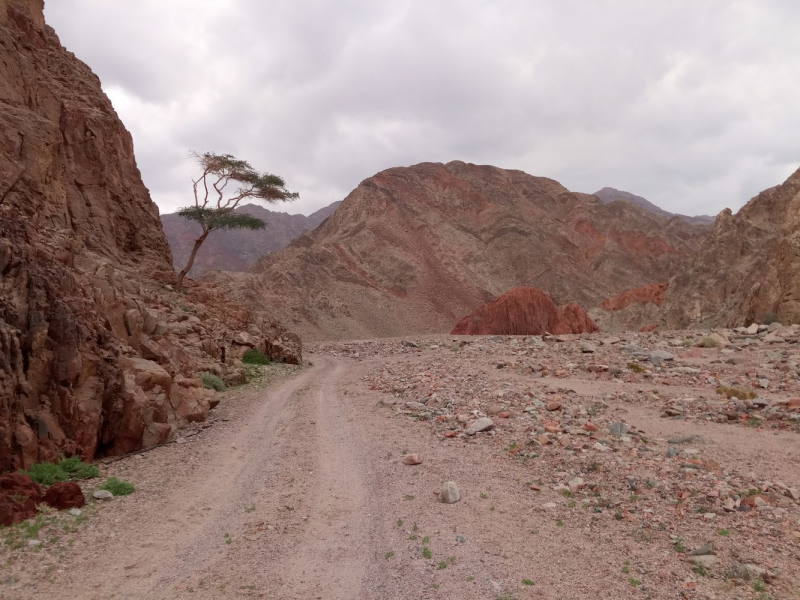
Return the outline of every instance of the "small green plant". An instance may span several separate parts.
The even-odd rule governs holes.
[[[413,494],[407,494],[404,496],[404,500],[409,501],[410,501],[414,500],[416,496]]]
[[[488,499],[488,495],[484,492],[481,492],[480,494],[480,498],[483,499]]]
[[[474,576],[468,576],[466,580],[468,581],[466,582],[470,582],[474,581]]]
[[[637,373],[642,373],[646,371],[646,369],[641,365],[638,363],[632,362],[628,364],[628,367],[632,372]]]
[[[110,491],[115,496],[122,496],[132,494],[135,490],[135,486],[129,482],[123,481],[115,477],[109,477],[99,489]]]
[[[431,559],[432,557],[432,553],[430,549],[426,547],[423,547],[422,554],[424,559]]]
[[[746,390],[746,389],[728,386],[718,386],[716,389],[716,393],[729,399],[735,397],[741,400],[753,399],[757,397],[757,392],[753,390]]]
[[[56,464],[47,462],[43,463],[38,463],[31,466],[30,470],[21,472],[30,476],[33,481],[43,486],[49,486],[58,482],[67,481],[69,478],[69,474]]]
[[[727,537],[730,536],[730,531],[726,529],[721,529],[717,531],[717,534],[723,537]]]
[[[631,577],[628,580],[631,586],[638,587],[642,585],[642,581]]]
[[[566,489],[565,489],[561,491],[561,495],[566,498],[572,498],[574,494],[570,490]]]
[[[761,424],[761,420],[756,417],[751,417],[748,421],[748,426],[753,427],[759,427]]]
[[[395,555],[394,551],[390,551],[385,554],[385,559],[389,559],[393,557]]]
[[[416,523],[412,527],[412,532],[417,532],[419,529]]]
[[[684,541],[681,537],[678,537],[674,540],[673,545],[674,548],[677,552],[682,553],[686,551],[685,541],[684,543]]]
[[[697,346],[703,348],[714,348],[719,346],[719,340],[710,336],[708,336],[701,339]]]
[[[628,564],[625,564],[621,569],[623,573],[628,574],[630,573],[630,568]]]
[[[760,579],[756,579],[753,583],[753,587],[754,591],[758,592],[762,592],[766,590],[766,585],[764,581]]]
[[[440,561],[437,566],[438,571],[439,570],[443,570],[447,568],[447,563],[444,561]]]
[[[254,512],[256,508],[255,505],[252,505],[244,509],[245,514],[246,513],[250,513]]]
[[[570,508],[574,508],[577,506],[577,502],[575,500],[571,500],[568,504],[569,509]]]
[[[422,540],[422,544],[425,545],[429,544],[430,540],[429,536],[424,536]]]
[[[242,357],[242,362],[246,364],[263,365],[269,365],[270,363],[269,357],[268,357],[256,348],[251,348],[246,351]]]
[[[199,375],[205,389],[210,389],[219,392],[226,391],[227,387],[223,380],[219,377],[211,373],[207,372],[201,372]]]
[[[404,522],[402,519],[398,519],[397,521],[397,525],[398,527],[402,527]]]
[[[522,579],[522,584],[526,586],[532,586],[534,585],[534,581],[526,578],[527,579]]]
[[[227,545],[233,544],[232,543],[232,538],[230,534],[229,533],[225,533],[224,536],[224,540]]]
[[[83,463],[82,458],[78,456],[74,456],[60,461],[57,465],[68,474],[70,479],[75,480],[82,480],[94,478],[99,476],[99,470],[97,466],[89,464]]]
[[[699,564],[697,564],[692,567],[693,572],[700,576],[704,577],[707,576],[708,572],[707,568]]]
[[[557,526],[559,527],[563,527],[564,525],[564,521],[562,520],[558,520],[556,523]]]

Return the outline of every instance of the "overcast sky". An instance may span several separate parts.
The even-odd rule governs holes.
[[[727,205],[736,209],[759,191],[781,182],[800,165],[800,1],[784,0],[244,0],[46,0],[46,16],[64,44],[95,71],[133,137],[144,180],[164,214],[191,202],[190,180],[196,170],[188,157],[190,150],[228,152],[250,161],[256,168],[281,175],[302,198],[284,211],[307,213],[342,198],[362,180],[383,169],[429,161],[459,160],[516,169],[556,179],[573,191],[593,192],[607,185],[639,194],[673,212],[715,214]]]

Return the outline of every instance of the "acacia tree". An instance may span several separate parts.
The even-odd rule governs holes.
[[[197,161],[203,172],[193,183],[195,205],[183,208],[178,211],[178,215],[201,224],[202,233],[195,243],[186,266],[178,275],[176,289],[181,291],[184,278],[191,269],[199,248],[211,232],[218,229],[244,229],[259,230],[266,226],[265,222],[249,215],[234,212],[241,201],[248,199],[260,200],[270,203],[295,200],[299,195],[286,190],[284,180],[279,176],[256,171],[247,161],[240,160],[229,154],[202,153],[192,152],[191,156]],[[232,189],[225,190],[230,184]]]

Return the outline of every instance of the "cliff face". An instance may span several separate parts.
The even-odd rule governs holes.
[[[573,301],[589,308],[626,289],[668,280],[696,250],[710,229],[675,217],[666,219],[627,202],[603,203],[593,196],[572,193],[554,180],[494,167],[453,162],[446,164],[425,163],[411,167],[388,169],[362,182],[327,221],[311,233],[300,236],[287,247],[261,258],[251,270],[252,279],[222,274],[213,277],[239,286],[243,302],[264,302],[277,307],[281,320],[316,338],[364,337],[450,331],[459,318],[517,285],[535,287],[550,295],[560,305]]]
[[[309,216],[272,211],[258,205],[251,204],[240,207],[237,211],[260,219],[266,223],[265,229],[255,231],[245,230],[220,230],[213,233],[205,242],[199,251],[190,274],[195,276],[210,270],[220,270],[238,272],[244,272],[263,255],[286,246],[293,240],[305,231],[314,229],[333,213],[342,202],[336,202],[317,211]],[[177,214],[167,214],[160,217],[172,252],[175,270],[179,271],[186,265],[195,241],[201,232],[200,225]]]
[[[734,216],[728,208],[718,216],[714,230],[691,261],[690,265],[672,280],[662,308],[662,322],[668,329],[692,326],[738,326],[774,318],[785,324],[800,322],[800,169],[782,184],[764,191],[752,199]]]
[[[207,310],[207,304],[227,305],[215,299],[213,288],[194,288],[179,296],[163,286],[174,278],[169,247],[160,225],[158,212],[143,184],[134,159],[132,141],[90,69],[62,47],[54,31],[44,24],[42,0],[0,0],[0,472],[67,455],[119,454],[164,441],[174,429],[189,421],[202,420],[215,400],[195,376],[202,369],[229,376],[233,360],[249,346],[258,346],[275,357],[297,362],[301,354],[298,340],[258,314]]]

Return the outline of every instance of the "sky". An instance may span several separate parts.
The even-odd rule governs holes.
[[[147,186],[163,214],[192,203],[191,180],[198,173],[189,151],[230,153],[249,161],[256,169],[281,175],[300,200],[269,208],[307,214],[344,197],[362,180],[388,167],[455,160],[512,168],[558,180],[570,190],[591,193],[607,185],[643,196],[669,211],[687,214],[716,214],[726,206],[736,210],[759,191],[783,182],[800,164],[800,1],[786,0],[168,0],[47,0],[45,14],[65,45],[94,70],[134,139],[137,160]]]

